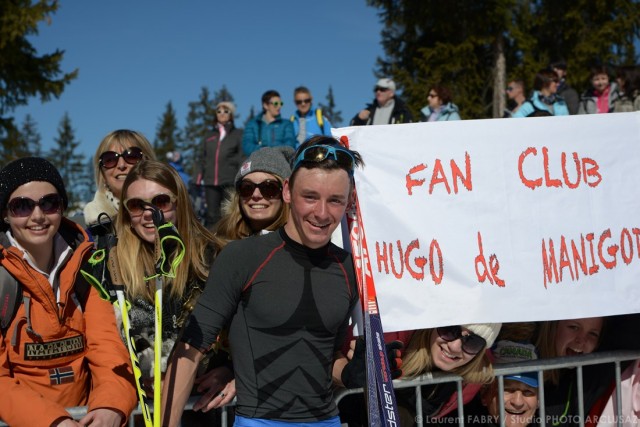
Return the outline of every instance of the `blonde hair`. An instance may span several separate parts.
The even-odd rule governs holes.
[[[125,129],[119,129],[111,132],[103,138],[95,152],[93,160],[94,174],[97,189],[100,191],[106,186],[106,182],[104,178],[100,164],[100,156],[114,145],[120,146],[124,150],[131,147],[137,147],[141,149],[143,154],[143,159],[157,160],[152,146],[144,135],[136,131]]]
[[[170,165],[154,160],[143,160],[134,167],[128,175],[123,186],[123,201],[127,193],[129,186],[134,182],[141,179],[152,181],[170,190],[176,197],[176,227],[185,245],[185,259],[177,266],[176,277],[165,282],[165,286],[169,288],[172,297],[182,297],[189,283],[193,281],[205,281],[208,275],[211,259],[219,246],[217,238],[199,222],[193,210],[186,186],[179,175]],[[155,261],[154,246],[141,240],[131,227],[131,217],[122,202],[116,220],[116,230],[118,235],[117,256],[121,277],[126,285],[128,294],[130,298],[142,297],[153,302],[153,291],[148,288],[144,278],[153,274]]]
[[[437,333],[436,329],[423,329],[415,331],[410,341],[404,356],[402,368],[404,377],[413,378],[428,372],[432,372],[439,369],[435,366],[431,352],[431,342],[432,334]],[[461,376],[465,382],[472,383],[486,384],[492,381],[494,377],[493,369],[485,348],[477,354],[467,363],[450,371],[452,373]]]
[[[261,231],[252,229],[247,218],[243,212],[241,207],[242,201],[235,188],[228,191],[228,196],[222,205],[222,217],[216,225],[215,234],[223,246],[234,240],[239,240]],[[283,202],[279,214],[271,224],[265,230],[273,231],[281,227],[287,222],[289,214],[289,205]],[[282,184],[283,184],[282,178],[276,175],[272,175]]]

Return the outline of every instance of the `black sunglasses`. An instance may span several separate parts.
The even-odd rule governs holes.
[[[143,157],[142,150],[138,147],[132,147],[120,153],[112,151],[107,151],[101,154],[99,158],[100,166],[106,169],[110,169],[116,167],[118,163],[118,160],[121,156],[125,161],[127,163],[133,165],[137,164]]]
[[[275,199],[281,197],[282,190],[282,186],[279,181],[273,180],[266,180],[262,182],[257,184],[252,182],[248,180],[243,180],[237,185],[237,190],[239,194],[242,198],[248,198],[252,196],[255,190],[255,187],[259,189],[262,196],[267,199]]]
[[[475,355],[481,351],[486,347],[486,340],[477,334],[470,333],[467,335],[463,335],[461,326],[449,326],[447,327],[440,327],[436,329],[438,334],[444,341],[451,342],[460,339],[462,343],[462,351],[470,355]]]
[[[384,92],[385,92],[389,90],[388,88],[379,87],[375,87],[374,90],[374,92],[379,92],[377,91]]]
[[[127,199],[124,204],[131,217],[141,216],[150,205],[164,212],[167,212],[173,209],[176,199],[173,195],[161,193],[156,195],[150,199],[134,198]]]
[[[306,98],[308,99],[295,100],[295,104],[298,105],[311,103],[311,99],[310,98]]]
[[[27,197],[15,197],[9,201],[7,207],[12,216],[17,217],[27,217],[31,215],[38,205],[44,214],[51,214],[60,213],[62,210],[63,201],[60,195],[56,193],[52,193],[42,196],[37,202]]]

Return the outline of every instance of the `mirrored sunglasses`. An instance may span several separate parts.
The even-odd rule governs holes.
[[[116,167],[118,163],[118,160],[121,156],[125,161],[127,163],[133,165],[137,164],[143,157],[142,150],[138,147],[132,147],[120,153],[112,151],[107,151],[101,154],[99,158],[100,166],[106,169],[110,169]]]
[[[15,197],[9,201],[7,207],[12,216],[17,217],[27,217],[31,215],[38,205],[44,214],[54,214],[62,212],[63,202],[61,196],[56,193],[52,193],[42,196],[38,201],[25,197]]]
[[[305,99],[295,100],[295,104],[298,105],[307,104],[311,103],[311,99],[309,98]]]
[[[349,150],[340,146],[320,145],[314,145],[305,148],[296,156],[292,171],[294,171],[300,166],[302,162],[312,162],[319,163],[331,157],[337,162],[339,166],[345,169],[352,176],[355,163],[355,159]]]
[[[172,210],[176,201],[176,197],[171,194],[167,194],[161,193],[149,199],[135,198],[127,199],[124,204],[131,217],[139,216],[143,214],[145,210],[149,210],[150,207],[154,207],[166,213]]]
[[[485,339],[478,335],[470,332],[468,335],[463,335],[461,326],[450,326],[446,327],[440,327],[436,329],[438,334],[444,341],[451,342],[460,339],[462,344],[462,351],[470,355],[474,355],[480,352],[486,347],[486,343]]]
[[[281,197],[282,190],[282,186],[279,181],[273,180],[266,180],[257,184],[248,180],[243,180],[238,184],[237,189],[239,195],[243,198],[250,198],[254,194],[255,188],[258,188],[262,196],[267,199],[276,199]]]

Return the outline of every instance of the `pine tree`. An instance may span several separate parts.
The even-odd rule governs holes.
[[[41,140],[41,136],[37,129],[37,124],[31,115],[27,114],[22,124],[20,132],[25,145],[26,149],[31,156],[41,156],[42,151]]]
[[[38,55],[29,39],[38,34],[38,22],[45,20],[50,23],[51,15],[58,9],[58,2],[54,0],[29,1],[25,0],[0,0],[0,89],[0,141],[4,144],[7,137],[15,137],[16,126],[13,119],[9,114],[13,112],[17,106],[26,105],[31,97],[38,96],[43,102],[60,96],[67,84],[77,76],[78,70],[65,74],[59,69],[65,51],[57,50],[48,54]],[[14,150],[10,148],[4,152]]]
[[[182,140],[182,133],[178,125],[176,114],[171,101],[169,101],[166,106],[165,111],[161,117],[157,129],[156,136],[154,142],[154,148],[156,156],[159,160],[165,160],[168,152],[174,151],[180,148]]]
[[[68,113],[65,113],[59,124],[57,137],[54,138],[55,145],[48,154],[48,157],[60,173],[64,181],[69,200],[68,215],[72,216],[75,212],[83,207],[83,198],[86,194],[86,183],[89,178],[86,175],[86,165],[87,161],[85,155],[78,152],[80,142],[76,140],[75,131],[72,126]]]
[[[343,120],[341,111],[336,110],[336,106],[332,88],[330,85],[328,91],[326,98],[327,104],[326,106],[320,102],[318,106],[322,109],[323,113],[329,120],[334,127],[339,127]]]

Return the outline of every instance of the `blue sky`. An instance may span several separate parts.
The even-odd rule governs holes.
[[[379,20],[375,9],[366,5],[365,0],[329,0],[318,2],[306,2],[290,0],[260,1],[237,0],[233,1],[194,0],[186,2],[159,0],[113,0],[104,2],[62,0],[49,25],[43,23],[32,41],[39,54],[51,52],[57,48],[66,50],[61,69],[69,71],[79,68],[79,77],[69,85],[60,98],[42,104],[37,98],[14,112],[19,125],[27,113],[35,117],[45,150],[52,146],[63,113],[68,112],[83,153],[91,157],[101,139],[113,129],[128,128],[140,131],[153,141],[158,123],[168,101],[172,101],[180,126],[184,126],[188,102],[197,100],[202,87],[207,86],[212,92],[226,86],[235,98],[241,123],[246,119],[252,106],[260,112],[260,94],[269,89],[278,89],[284,101],[283,115],[289,116],[294,110],[293,89],[301,84],[309,87],[316,102],[323,102],[331,85],[337,106],[346,122],[373,98],[374,72],[377,57],[382,55]]]

